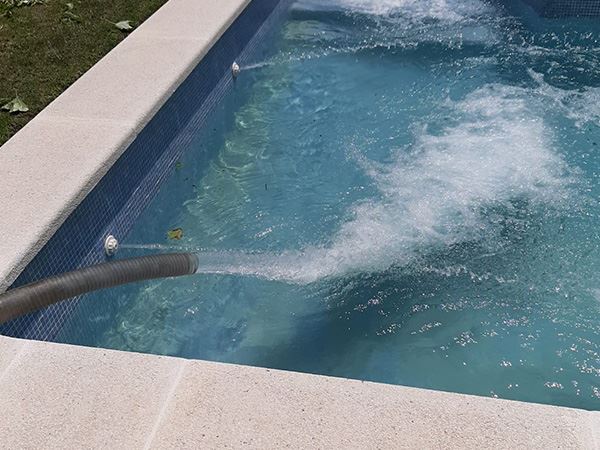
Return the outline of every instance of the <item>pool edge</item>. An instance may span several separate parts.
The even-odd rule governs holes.
[[[23,444],[26,435],[29,444],[66,448],[84,445],[89,448],[108,446],[123,448],[213,448],[222,446],[268,448],[289,446],[307,448],[515,448],[599,448],[600,413],[561,407],[527,403],[268,369],[65,345],[0,337],[0,401],[10,405],[0,422],[0,431],[6,444]],[[29,400],[36,397],[35,406]]]
[[[137,29],[90,69],[0,148],[0,197],[4,199],[0,213],[0,233],[7,238],[0,240],[0,292],[7,289],[102,178],[223,34],[252,0],[205,1],[200,4],[191,0],[170,0]],[[159,60],[167,62],[147,76],[148,62]],[[123,83],[127,78],[136,82]]]

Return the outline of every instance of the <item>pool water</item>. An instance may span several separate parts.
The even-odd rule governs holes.
[[[294,5],[266,60],[244,66],[233,90],[159,194],[127,238],[121,257],[176,248],[201,252],[201,274],[187,278],[144,283],[86,296],[58,339],[63,342],[293,370],[489,396],[600,410],[600,24],[592,20],[541,20],[517,1],[451,0],[301,0]],[[181,228],[182,240],[169,240],[167,231]]]

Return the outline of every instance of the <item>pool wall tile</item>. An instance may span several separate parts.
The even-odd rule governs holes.
[[[58,230],[16,280],[13,287],[60,273],[105,261],[103,243],[106,236],[112,234],[122,241],[140,214],[157,193],[161,183],[173,172],[177,159],[191,147],[192,139],[203,126],[207,118],[234,84],[230,68],[235,60],[247,63],[258,59],[264,53],[269,36],[287,13],[291,0],[255,0],[250,3],[140,132],[128,148]],[[0,335],[42,340],[52,340],[77,305],[78,299],[73,299],[18,319],[0,327]],[[82,113],[87,120],[99,120],[113,123],[119,121],[121,112],[111,112],[101,108],[93,108]],[[68,114],[60,98],[48,108],[52,114],[68,120]],[[73,91],[87,92],[94,84],[94,76],[83,76]],[[176,48],[181,45],[195,46],[194,42],[180,42],[175,39],[164,44]],[[139,44],[134,44],[123,53],[135,52]]]
[[[523,0],[528,4],[534,8],[541,16],[549,18],[582,17],[600,17],[600,0]]]

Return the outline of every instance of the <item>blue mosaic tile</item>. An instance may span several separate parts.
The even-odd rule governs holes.
[[[550,18],[579,17],[600,17],[600,0],[523,0],[528,4],[532,6],[541,16]]]
[[[260,59],[268,48],[269,37],[283,20],[292,0],[253,0],[170,98],[156,114],[106,175],[65,222],[14,283],[14,287],[53,275],[105,261],[103,243],[106,236],[112,234],[123,241],[139,216],[158,192],[161,184],[173,171],[177,160],[189,149],[208,118],[235,84],[231,74],[231,65],[236,60],[246,64]],[[78,305],[78,299],[72,299],[10,322],[0,327],[0,334],[16,337],[41,340],[52,340]]]

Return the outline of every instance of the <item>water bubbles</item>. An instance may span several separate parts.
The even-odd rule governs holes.
[[[460,334],[460,335],[453,338],[454,342],[460,346],[465,347],[472,344],[477,344],[477,340],[474,337],[472,332],[470,331],[465,331],[461,333]]]
[[[383,17],[404,17],[411,21],[429,21],[434,20],[446,23],[452,24],[468,18],[479,17],[494,10],[486,2],[479,0],[329,0],[325,1],[319,0],[301,0],[296,3],[295,8],[300,9],[327,10],[339,10],[354,13],[360,13]]]

